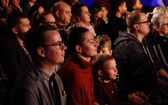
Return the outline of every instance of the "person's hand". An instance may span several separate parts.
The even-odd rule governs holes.
[[[12,0],[12,2],[13,6],[21,12],[23,12],[21,7],[18,3],[18,1],[14,0]]]
[[[142,92],[138,91],[133,93],[128,94],[128,96],[129,100],[136,103],[141,105],[148,101],[148,97]]]

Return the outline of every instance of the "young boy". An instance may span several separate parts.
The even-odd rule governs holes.
[[[118,71],[116,67],[116,63],[114,58],[111,56],[107,54],[98,54],[93,61],[94,62],[93,69],[92,67],[93,71],[97,74],[97,79],[95,79],[94,86],[95,98],[98,102],[101,105],[109,104],[107,105],[115,104],[116,102],[117,96],[116,92],[117,92],[115,84],[110,80],[115,80],[117,75]]]
[[[116,67],[116,63],[115,59],[111,55],[105,54],[98,54],[93,60],[94,65],[93,65],[92,69],[94,74],[95,74],[94,87],[94,91],[95,99],[97,100],[100,105],[117,105],[115,104],[124,105],[135,105],[135,103],[140,104],[148,105],[149,104],[145,104],[148,99],[147,96],[144,95],[143,92],[137,91],[133,93],[126,94],[124,95],[128,97],[128,99],[121,102],[117,102],[118,98],[117,100],[119,94],[121,93],[118,94],[118,90],[114,82],[112,81],[116,80],[117,75],[118,71]],[[132,102],[129,102],[130,101]]]
[[[107,35],[99,35],[96,37],[96,41],[99,45],[98,48],[98,52],[101,53],[105,53],[111,55],[112,55],[113,50],[111,49],[111,45],[112,43],[110,39]]]

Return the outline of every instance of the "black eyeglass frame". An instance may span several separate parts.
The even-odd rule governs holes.
[[[141,24],[146,23],[150,23],[147,19],[146,21],[134,23],[137,24]]]

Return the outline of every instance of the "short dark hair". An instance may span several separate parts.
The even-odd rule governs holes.
[[[40,25],[42,26],[38,26],[31,29],[26,33],[25,44],[26,48],[30,54],[32,58],[32,60],[34,60],[38,57],[39,57],[37,53],[37,49],[38,47],[42,47],[46,41],[46,37],[44,33],[49,30],[56,30],[56,28],[54,26],[50,25]]]
[[[91,14],[91,20],[94,21],[94,17],[96,17],[94,15],[98,13],[100,10],[101,12],[101,6],[99,4],[95,4],[91,6],[90,5],[89,11]]]
[[[131,31],[135,30],[134,29],[133,25],[138,22],[139,22],[140,18],[140,13],[145,13],[143,11],[139,10],[134,10],[126,17],[126,21],[127,29],[129,29]]]
[[[70,29],[67,35],[68,35],[67,44],[67,53],[71,55],[72,55],[76,53],[76,48],[75,50],[76,45],[81,45],[84,40],[83,36],[84,34],[85,33],[89,31],[88,29],[81,27],[75,27],[71,29]]]
[[[125,0],[126,2],[127,10],[131,12],[132,10],[133,12],[133,7],[136,3],[137,0]]]
[[[7,15],[7,25],[9,29],[13,29],[11,28],[15,27],[20,24],[20,19],[23,18],[27,18],[27,16],[22,12],[13,12]]]
[[[80,16],[82,11],[81,8],[87,5],[83,4],[85,3],[78,2],[73,5],[71,10],[73,11],[71,11],[73,15],[71,20],[73,21],[71,22],[77,22],[78,20],[79,15]]]
[[[118,11],[118,7],[124,4],[125,0],[110,0],[111,10],[112,15],[113,14],[117,12]]]

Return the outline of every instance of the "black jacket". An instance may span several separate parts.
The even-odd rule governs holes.
[[[151,88],[155,87],[156,81],[158,77],[156,71],[163,67],[162,66],[162,65],[158,62],[157,61],[153,55],[151,50],[147,43],[144,40],[142,43],[134,37],[131,35],[127,33],[122,33],[116,40],[114,43],[115,48],[113,53],[116,60],[117,66],[119,72],[120,80],[121,83],[125,89],[122,91],[129,93],[137,91],[143,91],[149,93],[153,89]]]

